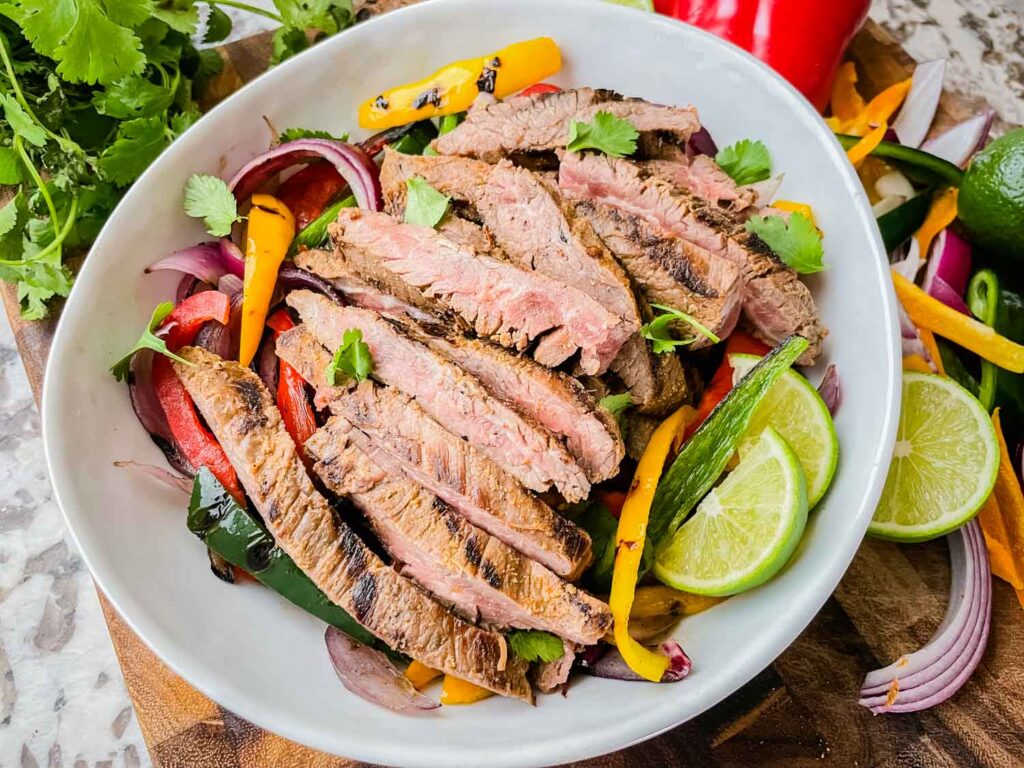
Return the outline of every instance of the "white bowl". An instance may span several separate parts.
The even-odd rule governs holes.
[[[708,34],[661,17],[591,0],[437,0],[389,14],[346,32],[271,71],[212,111],[158,159],[120,204],[92,249],[66,307],[54,342],[43,395],[43,426],[51,479],[69,525],[100,587],[141,638],[175,671],[225,707],[268,730],[318,749],[374,763],[410,766],[529,766],[565,762],[616,750],[682,723],[719,702],[762,670],[796,638],[829,596],[855,554],[880,494],[892,449],[898,404],[897,329],[888,266],[865,195],[842,151],[812,107],[786,83],[746,53]],[[421,77],[441,65],[539,35],[553,36],[563,51],[566,65],[554,83],[605,87],[663,103],[695,105],[720,146],[748,137],[764,140],[785,180],[781,196],[812,203],[824,233],[829,271],[810,281],[829,329],[825,361],[839,364],[845,400],[836,420],[842,455],[833,488],[814,514],[793,563],[770,583],[682,622],[675,635],[695,662],[690,677],[674,685],[634,684],[580,677],[567,696],[541,696],[536,708],[500,698],[416,718],[394,715],[346,692],[334,675],[323,641],[323,625],[266,589],[224,584],[210,574],[203,546],[185,528],[185,499],[162,485],[112,466],[120,458],[162,465],[163,457],[134,417],[126,389],[106,369],[134,342],[156,304],[173,296],[173,276],[143,276],[143,267],[172,250],[205,239],[201,227],[181,212],[182,187],[192,172],[228,174],[269,145],[268,124],[355,131],[357,104],[387,87]]]

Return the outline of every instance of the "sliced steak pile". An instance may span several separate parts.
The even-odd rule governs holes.
[[[590,375],[605,371],[631,333],[620,319],[578,289],[455,244],[431,228],[402,224],[388,215],[346,208],[329,230],[337,248],[379,282],[386,273],[460,315],[481,336],[492,338],[505,346],[523,350],[537,339],[533,355],[539,362],[555,368],[579,351],[581,367]]]
[[[755,334],[773,346],[792,333],[804,336],[811,344],[799,362],[812,363],[821,352],[821,344],[827,332],[821,324],[811,293],[794,271],[782,263],[762,241],[747,232],[728,214],[646,172],[640,164],[622,159],[590,154],[565,153],[560,167],[559,185],[570,196],[613,206],[642,218],[661,231],[680,237],[709,251],[712,255],[732,261],[740,267],[744,282],[744,312]]]
[[[175,370],[238,473],[239,479],[279,545],[329,598],[350,613],[366,629],[393,648],[429,666],[473,682],[497,693],[532,701],[532,693],[525,675],[528,664],[510,654],[504,637],[463,621],[380,560],[345,523],[336,517],[328,503],[313,487],[269,392],[254,372],[199,348],[184,348],[179,354],[192,365],[174,363]]]
[[[373,312],[354,307],[339,307],[328,299],[308,291],[294,291],[287,296],[287,303],[296,310],[318,341],[330,350],[342,345],[344,332],[349,329],[360,329],[374,361],[374,378],[411,396],[432,418],[451,432],[465,439],[532,490],[543,491],[554,485],[567,500],[578,501],[588,496],[590,485],[585,474],[562,443],[543,427],[489,393],[477,379],[450,361],[410,338],[392,323]]]
[[[578,214],[586,217],[607,246],[617,257],[639,287],[647,302],[673,307],[687,313],[723,339],[735,328],[742,307],[743,285],[739,267],[728,260],[715,257],[706,250],[678,237],[668,236],[641,217],[612,206],[595,203],[591,200],[581,200],[575,205]],[[709,345],[711,340],[701,339],[692,346],[698,348]]]
[[[733,179],[708,155],[697,155],[691,158],[684,156],[674,160],[656,160],[646,163],[647,171],[663,179],[679,189],[689,191],[707,202],[734,212],[744,211],[752,206],[756,196],[750,189],[739,187]]]
[[[619,318],[630,334],[610,369],[623,381],[637,406],[646,412],[663,412],[681,403],[686,391],[677,384],[684,380],[679,362],[657,361],[640,335],[641,313],[629,277],[596,233],[586,217],[576,215],[575,207],[564,200],[555,184],[537,174],[503,160],[493,167],[477,160],[457,157],[412,156],[390,151],[385,154],[381,177],[388,210],[400,216],[405,205],[406,181],[413,176],[421,177],[441,192],[468,207],[470,214],[480,220],[509,260],[580,290]]]
[[[600,639],[612,624],[608,606],[555,575],[544,567],[473,525],[442,500],[401,474],[390,474],[348,439],[353,427],[343,418],[334,417],[306,443],[306,449],[316,462],[314,470],[330,491],[350,498],[366,517],[391,556],[403,565],[402,572],[473,620],[480,619],[493,626],[544,630],[580,644],[591,644]]]
[[[625,98],[613,91],[587,88],[580,88],[556,93],[515,97],[471,109],[465,121],[454,130],[436,139],[433,144],[437,153],[478,158],[492,163],[510,155],[548,152],[566,147],[572,121],[590,122],[598,111],[603,111],[630,121],[641,133],[668,136],[682,145],[700,126],[696,110],[691,107],[673,107],[657,105],[640,99]]]
[[[277,341],[277,353],[316,388],[317,400],[354,427],[349,439],[378,464],[394,474],[404,474],[446,501],[473,523],[562,576],[571,579],[578,577],[591,561],[590,536],[537,499],[497,465],[466,442],[438,425],[412,399],[392,387],[382,388],[367,382],[352,390],[328,386],[324,372],[331,356],[302,325],[283,334]]]

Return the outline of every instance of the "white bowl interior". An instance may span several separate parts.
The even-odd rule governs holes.
[[[120,205],[95,245],[67,305],[53,349],[44,396],[44,432],[53,482],[69,524],[101,587],[141,637],[176,671],[229,709],[272,731],[320,749],[377,763],[417,766],[536,765],[567,761],[614,750],[671,727],[714,705],[770,663],[802,630],[829,595],[853,556],[876,503],[891,450],[898,394],[896,328],[887,266],[866,200],[840,149],[811,107],[780,79],[742,52],[702,32],[662,18],[587,0],[437,0],[361,25],[272,71],[205,117],[158,160]],[[469,708],[446,708],[420,719],[393,715],[350,695],[336,679],[325,651],[322,624],[263,588],[225,585],[210,575],[202,545],[185,529],[185,499],[151,480],[112,467],[121,458],[162,465],[164,459],[133,416],[126,390],[106,370],[135,339],[156,303],[173,295],[174,277],[144,276],[143,267],[173,249],[205,239],[201,227],[181,213],[181,189],[191,172],[229,173],[267,146],[270,136],[263,115],[279,129],[296,126],[356,131],[356,105],[389,86],[420,77],[445,63],[539,35],[552,35],[564,51],[565,69],[553,80],[562,85],[597,85],[664,103],[695,104],[720,146],[745,137],[763,139],[786,178],[780,196],[812,203],[826,237],[828,272],[810,280],[830,334],[825,361],[839,364],[845,400],[836,421],[842,452],[835,484],[814,515],[793,563],[769,584],[683,622],[676,635],[695,662],[686,681],[669,687],[578,678],[567,697],[541,697],[536,709],[497,697]]]

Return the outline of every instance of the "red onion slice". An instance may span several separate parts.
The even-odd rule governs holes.
[[[231,274],[239,278],[244,278],[245,256],[235,243],[228,238],[222,238],[219,243],[222,264],[228,274]]]
[[[278,288],[286,292],[298,289],[307,289],[321,294],[338,304],[343,304],[344,302],[340,294],[332,284],[317,275],[286,263],[280,270],[278,276]]]
[[[691,135],[687,143],[688,154],[695,155],[707,155],[713,158],[717,155],[718,151],[716,143],[707,128],[702,126],[698,131]]]
[[[243,166],[229,182],[229,186],[239,200],[245,200],[272,177],[291,167],[320,159],[330,161],[349,185],[360,207],[375,211],[382,210],[382,200],[378,168],[369,155],[357,145],[322,139],[301,139],[279,145],[258,156]]]
[[[646,682],[646,680],[638,675],[628,665],[616,647],[599,645],[585,649],[577,658],[577,667],[590,675],[603,678],[630,681]],[[662,683],[676,682],[686,677],[692,669],[692,663],[679,644],[672,639],[664,642],[654,650],[669,658],[669,666],[663,674]]]
[[[358,642],[334,627],[327,627],[325,638],[328,652],[336,673],[346,689],[368,701],[396,712],[414,714],[438,708],[440,704],[417,691],[410,681],[400,672],[382,652]]]
[[[221,292],[233,297],[237,294],[242,293],[244,284],[242,278],[233,274],[227,274],[220,279],[217,284],[217,289]]]
[[[970,315],[970,310],[960,294],[956,291],[941,277],[935,276],[926,290],[929,295],[945,304],[951,308],[965,315]]]
[[[220,277],[227,271],[223,264],[219,243],[204,243],[180,250],[162,258],[146,268],[144,272],[148,274],[156,271],[173,270],[184,273],[214,286]]]
[[[927,268],[924,275],[922,286],[927,292],[935,278],[941,278],[957,295],[962,296],[966,290],[972,269],[972,252],[970,244],[948,226],[936,236],[930,255]]]
[[[967,119],[920,146],[922,150],[948,161],[963,168],[974,154],[984,146],[987,141],[995,114],[994,110],[989,109],[982,113]]]
[[[946,63],[944,59],[937,59],[918,64],[913,73],[911,87],[898,116],[892,126],[898,140],[903,145],[915,148],[919,147],[926,137],[934,119],[942,91]]]
[[[818,387],[818,392],[832,416],[834,416],[842,402],[842,396],[840,379],[836,364],[832,363],[828,367]]]
[[[949,536],[951,563],[951,579],[950,600],[944,620],[930,641],[921,649],[884,668],[867,674],[862,687],[860,704],[876,713],[921,711],[949,699],[963,686],[979,663],[987,644],[991,619],[991,578],[988,555],[979,523],[973,520]]]
[[[753,202],[753,206],[758,208],[768,206],[777,193],[784,179],[784,175],[780,174],[765,180],[740,187],[740,190],[746,190],[752,193],[754,197]]]
[[[179,490],[188,495],[192,494],[193,480],[160,467],[135,462],[130,460],[113,462],[115,467],[133,470],[157,480],[174,489]]]

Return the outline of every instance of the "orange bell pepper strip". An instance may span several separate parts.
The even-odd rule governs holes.
[[[913,236],[918,245],[920,258],[927,259],[931,245],[937,235],[954,221],[957,217],[958,189],[950,187],[945,189],[934,197],[931,203],[929,211],[923,223]]]
[[[846,151],[848,158],[852,164],[856,166],[874,151],[884,139],[886,133],[888,129],[888,125],[884,120],[880,125],[869,132],[856,144]]]
[[[991,497],[978,515],[989,552],[992,572],[1019,590],[1024,589],[1024,494],[1012,464],[1001,426],[999,408],[992,417],[1000,447],[1000,464],[995,488]]]
[[[918,355],[913,354],[904,357],[902,366],[904,371],[911,371],[930,374],[934,373],[932,368],[925,359]]]
[[[934,334],[926,328],[918,328],[918,335],[921,340],[931,359],[934,370],[941,375],[945,375],[945,371],[941,356]]]
[[[440,699],[442,705],[460,705],[471,704],[493,696],[493,692],[470,682],[445,674]]]
[[[295,222],[291,213],[285,205],[270,195],[257,194],[252,196],[252,207],[249,214],[246,242],[240,339],[239,363],[247,367],[252,361],[258,349],[264,330],[264,326],[280,267],[295,236]]]
[[[817,226],[812,206],[808,204],[789,200],[776,200],[769,205],[773,208],[794,213],[800,213]]]
[[[854,120],[865,110],[865,102],[856,87],[858,78],[855,66],[851,60],[841,65],[838,71],[833,85],[830,104],[833,117],[841,124]]]
[[[423,690],[428,684],[442,675],[441,671],[429,667],[415,660],[412,660],[405,671],[405,676],[417,690]]]
[[[992,328],[951,308],[932,297],[898,273],[892,273],[896,294],[913,323],[920,329],[926,329],[967,349],[998,366],[1014,373],[1024,373],[1024,347],[995,332]]]
[[[843,132],[856,136],[864,136],[873,128],[889,121],[902,104],[911,87],[911,79],[909,78],[890,86],[871,99],[857,117],[845,123]]]
[[[558,45],[549,37],[540,37],[531,40],[515,43],[494,53],[449,64],[420,81],[393,88],[364,102],[358,112],[359,125],[364,128],[380,130],[430,118],[462,112],[468,109],[480,93],[489,93],[498,98],[503,98],[539,82],[561,70],[562,60]]]
[[[660,478],[673,443],[684,433],[686,426],[696,413],[692,408],[684,406],[663,421],[655,431],[639,463],[619,519],[616,537],[616,552],[609,603],[613,617],[613,632],[616,645],[628,666],[640,676],[653,682],[660,682],[669,662],[665,656],[653,652],[642,646],[629,635],[629,621],[634,601],[638,574],[646,539],[646,533],[651,504]]]

